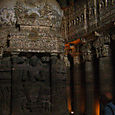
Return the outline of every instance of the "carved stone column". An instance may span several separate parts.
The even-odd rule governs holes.
[[[67,106],[67,94],[66,90],[67,86],[66,87],[67,83],[66,82],[68,81],[68,77],[67,79],[68,74],[66,65],[63,58],[64,58],[64,55],[62,54],[58,54],[54,53],[52,54],[51,55],[51,65],[52,71],[51,69],[52,75],[52,110],[53,114],[59,115],[60,114],[66,114],[68,113]]]
[[[94,102],[95,104],[94,99],[94,79],[92,67],[92,63],[90,62],[86,62],[86,114],[91,115],[96,115],[94,109]]]

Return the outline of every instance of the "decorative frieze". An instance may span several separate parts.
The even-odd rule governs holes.
[[[2,34],[1,38],[4,43],[6,45],[3,45],[3,43],[1,43],[3,47],[7,51],[15,51],[38,52],[63,52],[63,43],[64,41],[61,35],[61,25],[63,14],[63,13],[56,1],[52,1],[54,2],[47,0],[43,1],[35,1],[38,3],[23,1],[16,1],[16,4],[11,8],[13,9],[7,8],[1,8],[0,11],[0,25],[1,25],[0,29],[2,32],[2,30],[6,31],[6,34]],[[9,46],[7,48],[7,41],[9,42]],[[6,26],[6,29],[3,27]],[[9,38],[6,37],[9,36]]]
[[[92,61],[93,59],[109,56],[110,54],[110,36],[108,35],[100,34],[100,36],[95,38],[93,41],[90,41],[84,44],[82,44],[84,45],[80,47],[80,50],[82,54],[83,61]]]
[[[115,17],[114,15],[115,9],[114,11],[114,6],[115,4],[111,1],[113,0],[99,0],[99,5],[100,19],[101,23],[106,24],[110,23],[111,22],[113,17]]]
[[[68,7],[68,9],[64,9],[64,13],[66,21],[66,29],[65,29],[67,33],[67,35],[65,39],[69,38],[67,39],[70,41],[74,40],[73,39],[73,36],[78,35],[75,37],[79,38],[84,36],[85,35],[90,34],[98,29],[103,27],[105,28],[104,26],[111,24],[113,22],[114,22],[115,13],[113,12],[115,12],[114,7],[115,3],[114,5],[114,0],[89,0],[86,2],[82,2],[78,1],[75,5],[74,3],[74,7],[72,6]]]

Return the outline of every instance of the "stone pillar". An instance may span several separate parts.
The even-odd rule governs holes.
[[[85,65],[86,64],[82,63],[80,64],[75,64],[74,67],[74,71],[75,69],[74,74],[74,107],[75,115],[80,114],[84,114],[86,110],[86,73],[85,68],[86,70]]]
[[[85,3],[84,8],[84,28],[87,33],[87,7]]]
[[[92,62],[86,62],[86,115],[95,115],[94,108],[94,79],[92,67]]]
[[[112,92],[114,88],[113,82],[114,78],[112,70],[113,68],[112,69],[112,64],[111,57],[102,57],[104,58],[100,58],[100,92],[103,93],[107,91]],[[101,106],[101,111],[103,108],[103,106]]]
[[[112,73],[113,81],[113,94],[114,98],[113,98],[115,102],[115,90],[114,86],[115,80],[115,36],[114,32],[112,36],[111,34],[111,57],[112,67],[112,71],[113,75]]]
[[[100,62],[100,80],[101,86],[100,89],[101,87],[101,92],[108,91],[110,91],[111,93],[112,89],[112,82],[111,82],[113,78],[112,77],[112,64],[110,50],[110,36],[108,35],[104,35],[99,38],[100,40],[101,47],[100,52],[101,50],[101,54],[100,57],[101,55]]]
[[[99,67],[100,69],[99,61],[100,60],[95,58],[92,63],[93,72],[94,82],[94,111],[95,115],[100,115],[100,98],[99,100],[100,92],[100,72]]]
[[[9,115],[10,113],[11,99],[11,66],[10,57],[8,56],[9,57],[4,57],[3,59],[3,56],[0,60],[0,114],[3,115]]]
[[[51,65],[52,81],[52,114],[57,115],[66,114],[68,113],[67,108],[67,96],[66,87],[67,71],[66,65],[65,65],[63,57],[64,57],[63,54],[58,54],[55,53],[51,54]]]
[[[71,102],[71,98],[70,91],[71,93],[70,82],[70,63],[67,57],[67,55],[64,56],[64,61],[66,66],[67,74],[66,84],[66,88],[67,100],[67,106],[68,112],[69,114],[72,110]]]

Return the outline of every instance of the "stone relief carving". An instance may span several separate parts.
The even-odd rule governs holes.
[[[14,54],[16,55],[12,55],[12,59],[13,63],[9,62],[11,61],[11,57],[7,57],[2,59],[2,61],[0,58],[0,111],[1,109],[0,114],[3,115],[9,115],[10,111],[11,101],[12,101],[13,108],[12,109],[12,113],[17,115],[34,114],[39,113],[37,112],[42,112],[46,113],[51,112],[51,106],[54,106],[56,103],[58,106],[58,101],[55,102],[55,103],[51,101],[51,97],[56,100],[61,98],[62,100],[64,94],[63,91],[66,91],[62,88],[65,88],[65,84],[66,72],[64,63],[62,63],[61,57],[57,56],[58,55],[49,57],[49,55],[40,55],[40,57],[39,58],[39,54],[33,55],[26,54],[26,56],[22,56],[19,54]],[[52,91],[51,93],[50,78],[50,72],[52,72]],[[13,74],[11,75],[11,66],[12,66],[13,68],[12,72]],[[50,71],[50,63],[52,68]],[[13,81],[11,85],[11,77]],[[11,91],[11,87],[12,85],[12,93]],[[12,94],[12,100],[11,97],[11,92]],[[3,79],[5,79],[4,83]],[[58,98],[57,96],[58,93]]]
[[[91,61],[93,59],[102,57],[107,56],[111,55],[110,54],[110,35],[100,34],[100,36],[95,38],[95,40],[91,42],[88,43],[88,42],[82,46],[81,47],[82,56],[84,61]]]
[[[10,26],[16,23],[15,10],[12,8],[13,9],[9,8],[3,8],[1,9],[0,10],[0,24],[3,25],[10,25]]]
[[[2,26],[0,28],[1,30],[5,30],[7,35],[10,35],[9,40],[10,45],[9,45],[8,49],[6,46],[5,50],[19,51],[40,52],[63,52],[63,39],[61,35],[61,25],[63,14],[63,13],[60,7],[56,1],[52,0],[47,0],[39,1],[33,0],[35,1],[23,0],[18,0],[20,1],[16,1],[15,5],[11,8],[1,8],[0,13],[0,22]],[[8,29],[4,29],[3,26],[9,26],[9,31]],[[4,41],[7,42],[6,38],[4,36]]]
[[[31,4],[33,3],[33,6],[29,6],[31,5],[27,2],[26,3],[25,1],[26,5],[21,3],[20,1],[18,2],[17,3],[16,8],[16,12],[18,20],[20,24],[35,25],[49,26],[60,27],[60,22],[63,15],[62,16],[62,11],[57,8],[57,9],[52,6],[50,6],[52,5],[48,3],[50,2],[45,2],[43,1],[39,3],[39,1],[37,5],[33,2]]]

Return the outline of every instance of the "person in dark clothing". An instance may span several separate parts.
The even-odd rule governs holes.
[[[104,105],[103,115],[115,115],[115,106],[112,101],[112,94],[109,92],[105,92],[101,97],[102,104]]]

